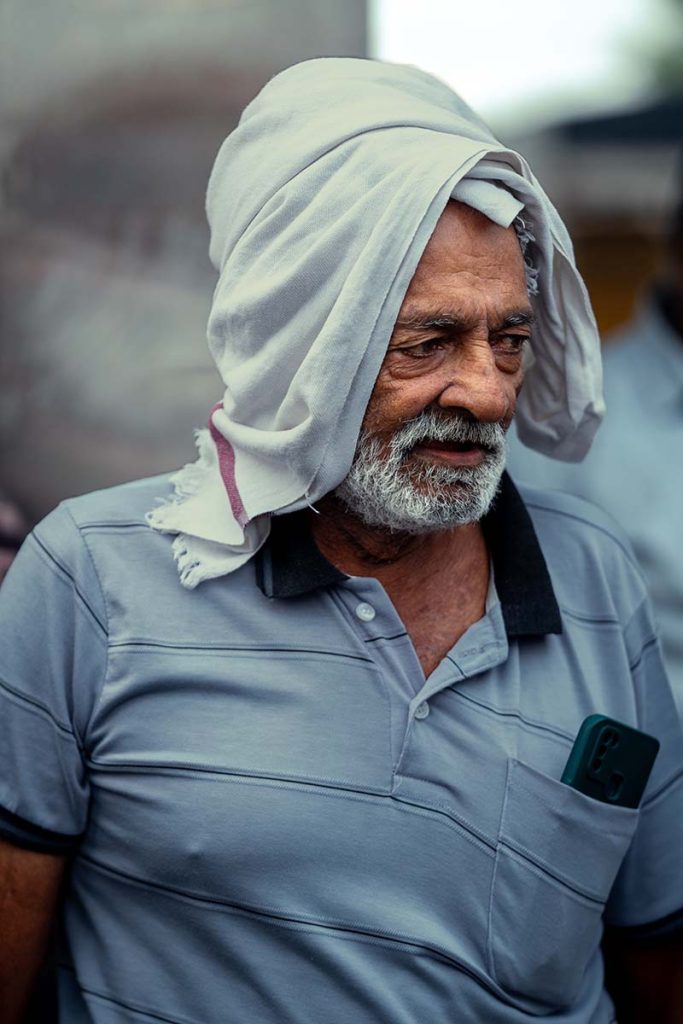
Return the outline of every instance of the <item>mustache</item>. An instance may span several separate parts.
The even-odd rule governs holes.
[[[431,442],[436,442],[473,445],[495,453],[505,447],[505,429],[501,423],[486,423],[473,420],[458,414],[445,414],[431,410],[427,410],[405,423],[394,435],[391,442],[392,451],[403,456],[409,454],[413,448]]]

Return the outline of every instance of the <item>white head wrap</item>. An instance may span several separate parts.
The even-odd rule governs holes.
[[[571,242],[559,216],[520,155],[500,145],[477,115],[446,85],[414,67],[350,58],[322,58],[295,65],[272,79],[249,106],[219,152],[208,187],[207,210],[211,231],[210,257],[220,274],[208,323],[209,345],[227,389],[198,440],[200,458],[175,475],[176,498],[149,513],[148,520],[155,529],[175,533],[174,551],[184,586],[234,571],[255,553],[268,535],[270,514],[304,508],[335,488],[349,471],[365,410],[407,288],[426,245],[450,197],[458,198],[507,228],[520,211],[534,238],[532,259],[539,272],[533,366],[529,366],[516,417],[521,438],[532,448],[565,460],[579,460],[587,451],[602,413],[599,341],[586,290],[574,264]]]

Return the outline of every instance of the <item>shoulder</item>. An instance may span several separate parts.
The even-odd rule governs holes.
[[[602,552],[613,551],[637,564],[631,545],[622,527],[603,509],[586,500],[559,490],[517,484],[520,494],[538,532],[556,544],[589,546]]]
[[[119,485],[64,500],[34,528],[33,535],[41,544],[68,557],[77,558],[84,548],[92,547],[91,539],[103,535],[112,536],[118,532],[131,535],[154,536],[145,519],[146,513],[160,502],[168,499],[172,494],[173,488],[170,475],[164,475]]]
[[[172,495],[173,487],[170,475],[167,474],[130,482],[65,500],[61,504],[56,511],[70,518],[78,530],[96,526],[110,527],[125,526],[146,526],[145,514],[161,501],[168,499]],[[52,517],[48,517],[43,523],[48,523]]]
[[[136,564],[151,564],[148,556],[153,548],[163,549],[165,556],[157,561],[174,569],[170,551],[171,539],[156,533],[146,524],[145,515],[159,501],[171,497],[173,487],[169,475],[132,482],[64,500],[33,529],[16,561],[13,575],[29,580],[36,558],[50,574],[68,582],[92,606],[106,604],[106,584],[111,581],[111,566],[117,564],[121,575],[134,576]]]
[[[556,490],[540,488],[517,483],[518,489],[539,533],[549,535],[555,542],[573,544],[587,544],[619,549],[623,555],[635,561],[629,541],[618,523],[604,510],[591,502],[575,495]]]
[[[642,604],[647,594],[642,574],[630,542],[620,526],[608,513],[582,498],[561,491],[548,491],[521,485],[519,490],[530,515],[547,564],[560,606],[567,610],[602,619],[613,618],[625,623]]]

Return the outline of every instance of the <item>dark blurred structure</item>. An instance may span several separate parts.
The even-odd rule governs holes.
[[[223,390],[206,348],[205,326],[215,275],[209,261],[203,196],[215,152],[245,106],[270,76],[297,60],[328,54],[365,55],[366,46],[365,0],[287,0],[283,2],[173,2],[145,7],[123,0],[88,6],[74,0],[6,0],[3,25],[7,55],[0,106],[0,161],[3,179],[3,205],[0,243],[0,487],[34,522],[65,496],[174,468],[195,456],[191,437]]]
[[[602,334],[630,319],[637,303],[639,292],[661,265],[669,218],[680,191],[683,130],[683,91],[664,94],[634,109],[562,122],[531,137],[516,137],[509,141],[524,152],[569,226],[575,246],[578,264],[586,281]]]
[[[27,523],[21,512],[13,502],[9,501],[0,493],[0,583],[1,583],[27,531]]]

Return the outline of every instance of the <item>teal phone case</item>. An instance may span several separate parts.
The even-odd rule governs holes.
[[[597,800],[616,805],[633,808],[638,807],[660,745],[656,738],[601,714],[594,714],[587,717],[581,725],[561,779],[562,782]]]

